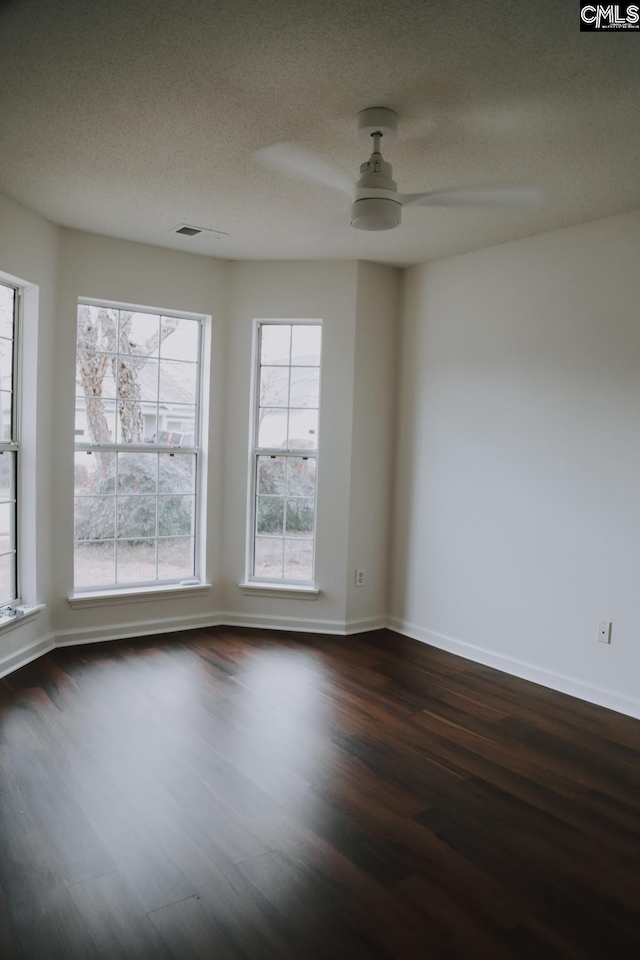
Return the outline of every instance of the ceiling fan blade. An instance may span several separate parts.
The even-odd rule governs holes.
[[[503,207],[536,206],[540,204],[543,198],[541,189],[535,187],[523,185],[490,185],[431,192],[419,194],[401,195],[402,204],[408,206],[486,207]]]
[[[256,159],[261,163],[274,169],[315,182],[319,182],[339,190],[352,197],[354,192],[354,184],[341,170],[310,151],[291,143],[282,142],[270,145],[255,152]]]

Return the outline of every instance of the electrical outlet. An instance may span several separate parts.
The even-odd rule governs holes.
[[[355,578],[355,587],[363,587],[365,584],[365,573],[364,569],[356,569]]]
[[[607,621],[599,621],[598,626],[598,634],[597,639],[599,643],[607,644],[611,644],[611,631],[612,623]]]

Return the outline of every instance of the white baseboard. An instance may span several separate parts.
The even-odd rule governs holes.
[[[54,634],[49,634],[42,638],[15,651],[0,658],[0,678],[3,677],[54,649]]]
[[[356,620],[346,621],[344,635],[352,635],[387,628],[387,618],[378,616]]]
[[[317,619],[242,613],[224,612],[219,615],[220,623],[226,626],[238,626],[242,627],[334,635],[343,636],[379,629],[386,625],[386,619],[377,617],[351,621]]]
[[[591,703],[640,720],[640,700],[556,672],[525,661],[492,651],[421,627],[407,621],[392,617],[387,621],[387,627],[395,632],[470,660]]]
[[[55,633],[55,646],[59,647],[147,636],[217,626],[223,622],[219,616],[205,615],[197,615],[166,618],[154,620],[136,621],[107,626],[86,628],[75,628]]]
[[[352,621],[329,620],[227,612],[214,615],[210,614],[121,623],[107,627],[75,628],[55,634],[55,646],[67,646],[154,635],[217,626],[231,626],[344,636],[379,629],[386,625],[384,618],[374,618]]]

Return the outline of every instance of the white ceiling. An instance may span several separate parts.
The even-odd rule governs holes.
[[[637,33],[580,33],[577,0],[437,0],[24,0],[0,6],[0,189],[49,219],[71,227],[220,257],[262,259],[358,258],[400,264],[421,262],[640,207],[640,115],[639,111],[640,37]],[[523,181],[542,185],[548,198],[542,210],[500,212],[427,209],[405,210],[400,229],[368,235],[348,227],[348,199],[324,186],[315,186],[257,166],[251,152],[271,142],[289,139],[316,150],[356,180],[364,152],[354,135],[356,112],[372,104],[393,107],[401,117],[400,138],[385,151],[401,191],[409,192],[489,182]],[[170,231],[185,221],[231,233],[228,239],[178,237]]]

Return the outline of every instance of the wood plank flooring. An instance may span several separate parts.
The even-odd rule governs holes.
[[[0,681],[0,956],[5,960],[196,958],[235,960],[522,958],[621,959],[640,956],[640,723],[384,631],[347,639],[221,628],[147,639],[59,649]]]

